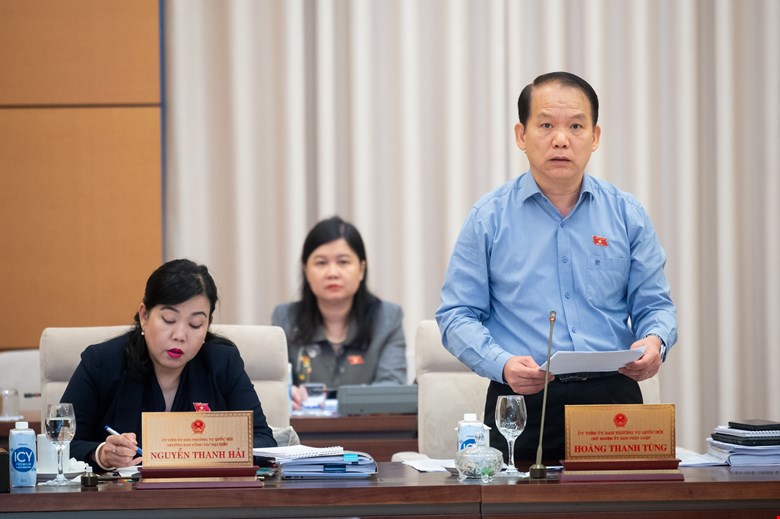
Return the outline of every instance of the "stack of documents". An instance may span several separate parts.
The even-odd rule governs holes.
[[[317,448],[299,445],[297,446],[266,448],[257,448],[252,451],[255,456],[270,457],[275,458],[280,470],[282,479],[311,479],[366,478],[377,472],[377,466],[375,461],[369,454],[353,451],[347,451],[340,447]]]
[[[732,466],[736,466],[759,465],[763,466],[772,465],[780,465],[780,445],[747,446],[729,443],[719,441],[712,438],[707,439],[708,447],[707,454]]]
[[[708,444],[708,455],[724,461],[733,466],[780,466],[780,423],[766,420],[735,420],[726,425],[718,425],[707,440]]]

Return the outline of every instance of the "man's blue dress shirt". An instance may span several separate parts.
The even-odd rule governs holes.
[[[478,374],[502,383],[504,365],[512,355],[531,355],[540,366],[546,359],[550,311],[557,312],[552,351],[604,351],[628,349],[634,341],[651,333],[657,334],[669,348],[677,341],[677,322],[668,282],[663,272],[666,257],[648,215],[634,197],[617,189],[613,184],[585,175],[579,199],[574,209],[564,218],[540,190],[529,171],[483,197],[474,205],[461,230],[453,251],[436,316],[446,348]]]

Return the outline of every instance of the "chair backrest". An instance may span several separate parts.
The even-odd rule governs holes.
[[[421,322],[417,329],[415,343],[416,376],[418,387],[418,451],[434,459],[452,459],[457,449],[457,439],[456,428],[465,413],[476,413],[478,417],[482,417],[489,380],[474,373],[444,348],[436,321],[427,320]]]
[[[40,358],[41,417],[45,416],[45,412],[48,404],[59,402],[73,373],[80,362],[80,355],[87,346],[99,343],[127,332],[131,326],[116,326],[79,327],[57,328],[45,328],[42,333],[39,346]]]
[[[269,424],[275,427],[285,427],[290,425],[290,413],[287,342],[284,330],[279,326],[214,324],[211,327],[212,332],[228,338],[236,344],[244,361],[246,371],[256,390]]]
[[[41,400],[39,396],[26,396],[40,394],[39,349],[23,349],[21,350],[12,350],[0,351],[0,386],[4,388],[12,388],[17,390],[19,397],[19,410],[22,415],[27,416],[27,412],[39,409]]]
[[[239,349],[248,374],[260,399],[269,424],[278,427],[287,427],[290,422],[287,367],[288,363],[286,338],[282,329],[274,326],[213,324],[211,328],[213,332],[226,337],[233,341]],[[46,328],[43,332],[40,343],[41,407],[43,413],[48,403],[58,402],[79,362],[81,353],[87,346],[99,343],[127,332],[131,326],[102,326],[98,327]]]
[[[643,397],[643,404],[657,404],[661,403],[660,394],[660,385],[659,374],[638,383]]]

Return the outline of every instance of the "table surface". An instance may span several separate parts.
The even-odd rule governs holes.
[[[324,447],[339,445],[346,449],[369,453],[378,461],[389,461],[395,452],[417,451],[417,414],[386,414],[379,415],[327,416],[292,416],[290,422],[303,444],[315,447]],[[14,427],[14,422],[0,422],[0,447],[7,447],[9,430]],[[41,432],[40,412],[29,412],[25,418],[36,432]]]
[[[82,490],[78,487],[13,489],[10,494],[0,494],[0,512],[78,512],[81,518],[89,511],[100,513],[111,512],[145,510],[144,518],[174,510],[200,517],[234,515],[260,517],[376,516],[479,517],[522,517],[564,514],[568,517],[605,517],[604,512],[614,512],[616,518],[631,513],[647,517],[697,517],[697,513],[716,518],[761,517],[776,518],[780,513],[780,472],[767,475],[732,475],[727,467],[682,468],[686,481],[651,482],[645,481],[623,481],[604,483],[561,483],[557,481],[495,480],[488,485],[474,479],[462,482],[447,473],[421,473],[400,463],[380,463],[378,475],[365,480],[289,481],[269,480],[262,489],[138,490],[129,482],[102,482],[97,490]]]

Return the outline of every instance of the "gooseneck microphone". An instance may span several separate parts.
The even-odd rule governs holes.
[[[551,352],[552,346],[553,330],[556,319],[556,312],[551,310],[549,319],[550,321],[550,328],[548,342],[548,347],[543,398],[541,419],[538,448],[537,449],[536,463],[529,468],[529,474],[532,479],[546,479],[547,475],[546,466],[542,464],[542,449],[544,426],[549,375],[550,368]]]

